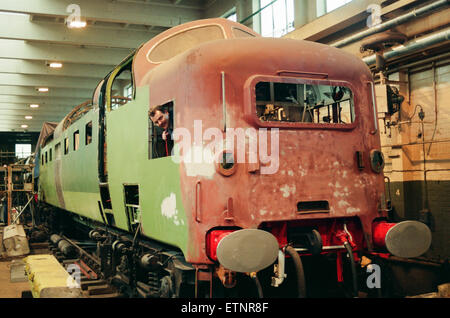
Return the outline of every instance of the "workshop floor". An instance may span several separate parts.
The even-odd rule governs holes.
[[[30,291],[30,285],[28,281],[22,282],[11,282],[11,275],[10,271],[12,260],[8,260],[0,259],[0,298],[22,298],[22,291]]]
[[[4,257],[2,239],[3,235],[3,226],[0,226],[0,298],[21,298],[23,291],[30,291],[30,285],[28,281],[11,282],[11,265],[17,264],[24,257],[6,258]],[[17,270],[15,274],[17,277]]]

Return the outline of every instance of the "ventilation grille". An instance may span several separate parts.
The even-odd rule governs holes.
[[[329,213],[330,211],[329,205],[328,201],[301,201],[297,203],[297,212],[301,214],[310,213]]]

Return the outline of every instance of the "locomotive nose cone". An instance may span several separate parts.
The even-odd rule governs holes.
[[[270,233],[265,231],[254,229],[245,229],[233,232],[222,239],[217,246],[217,257],[220,263],[227,269],[238,272],[255,272],[270,266],[277,259],[279,247],[277,239]]]
[[[392,227],[387,233],[385,238],[386,246],[389,252],[396,256],[406,258],[417,257],[426,252],[430,248],[432,236],[430,229],[423,223],[416,221],[403,221]]]

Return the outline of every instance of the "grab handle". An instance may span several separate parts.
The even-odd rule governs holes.
[[[372,101],[374,120],[374,128],[376,128],[372,131],[370,131],[370,134],[376,134],[378,130],[378,125],[377,120],[378,122],[376,107],[375,98],[375,94],[374,83],[371,81],[366,82],[369,83],[371,86]]]

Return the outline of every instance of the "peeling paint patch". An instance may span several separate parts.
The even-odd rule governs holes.
[[[357,188],[364,188],[366,184],[364,183],[366,182],[360,179],[359,179],[355,182],[354,187]]]
[[[328,186],[332,187],[339,188],[341,187],[340,183],[337,181],[336,180],[336,184],[330,183],[332,182],[328,183]]]
[[[349,213],[355,213],[360,212],[360,209],[358,208],[354,208],[350,207],[348,208],[347,208],[346,212]]]
[[[294,176],[294,174],[292,170],[289,170],[288,173],[289,176]]]
[[[338,198],[336,197],[343,197],[344,195],[344,194],[338,191],[336,191],[333,193],[334,197]]]
[[[340,197],[348,197],[350,194],[348,190],[348,187],[344,187],[343,191],[339,189],[341,188],[341,185],[337,181],[336,184],[329,183],[328,186],[333,187],[336,189],[333,194],[335,198]]]
[[[300,174],[302,177],[306,175],[307,174],[307,170],[302,168],[303,167],[299,165],[298,169]]]
[[[262,209],[259,211],[261,216],[264,216],[267,212],[267,210],[263,209]]]
[[[178,211],[176,208],[176,196],[173,192],[168,197],[163,200],[161,204],[161,214],[169,219],[173,219],[174,224],[177,225],[184,224],[184,222],[178,218]]]
[[[343,207],[348,206],[351,205],[347,202],[343,200],[340,200],[338,204],[340,208],[345,208]]]
[[[296,186],[294,185],[291,187],[288,186],[290,185],[286,185],[279,189],[283,193],[283,197],[289,197],[291,193],[294,194],[295,194],[296,190]]]

